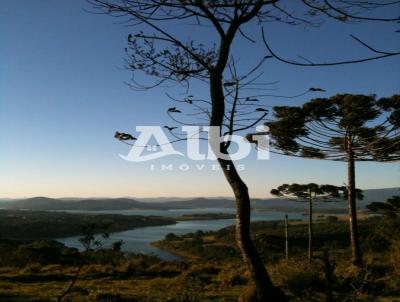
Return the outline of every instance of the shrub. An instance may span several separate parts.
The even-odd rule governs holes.
[[[40,272],[42,267],[40,263],[28,263],[20,272],[20,273],[25,274],[36,274]]]
[[[400,242],[397,241],[392,244],[392,247],[390,251],[390,263],[392,264],[394,271],[398,274],[400,274]]]
[[[295,262],[282,262],[277,265],[274,270],[274,273],[279,281],[279,283],[286,287],[293,295],[297,297],[301,297],[310,301],[314,301],[312,297],[314,295],[317,293],[325,293],[326,287],[325,289],[326,284],[322,272],[322,268],[318,264],[314,263],[310,265],[307,261],[301,262],[297,261]]]
[[[239,297],[238,302],[256,302],[256,290],[254,286],[255,285],[252,285],[245,288],[242,293]]]
[[[220,269],[216,267],[211,265],[195,264],[182,274],[183,279],[186,284],[190,284],[191,287],[202,287],[206,285],[208,285],[213,282],[213,277],[219,273]]]
[[[119,302],[123,301],[122,295],[118,293],[112,292],[97,292],[90,296],[94,296],[93,299],[98,302]],[[134,302],[138,300],[132,300],[130,299],[129,301]]]
[[[220,274],[219,279],[225,286],[228,286],[233,287],[231,286],[245,285],[248,283],[248,279],[244,276],[243,275],[236,272],[231,271],[229,272],[222,272],[224,273]]]
[[[391,244],[391,243],[386,237],[381,234],[377,232],[373,232],[364,240],[363,245],[366,250],[373,252],[383,252],[389,249]]]
[[[326,223],[335,223],[339,221],[337,220],[339,220],[337,216],[335,216],[329,215],[331,216],[327,216],[325,217]]]
[[[41,273],[58,273],[62,272],[62,266],[58,264],[49,264],[51,265],[47,265],[41,268]]]
[[[173,233],[168,233],[165,238],[165,240],[169,241],[173,241],[178,239],[179,237],[177,236]]]

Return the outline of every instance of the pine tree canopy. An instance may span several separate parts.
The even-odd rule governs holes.
[[[340,94],[327,98],[315,98],[299,107],[287,106],[273,107],[273,119],[265,124],[269,127],[271,141],[273,148],[272,152],[289,155],[310,158],[346,161],[350,152],[356,161],[395,161],[400,159],[400,95],[396,95],[386,98],[377,99],[375,95],[363,95]]]

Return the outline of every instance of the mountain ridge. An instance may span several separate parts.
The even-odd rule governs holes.
[[[56,198],[38,196],[34,197],[14,200],[3,200],[0,207],[4,209],[34,210],[49,211],[63,211],[74,210],[89,211],[112,210],[130,210],[134,209],[149,210],[164,210],[183,209],[206,208],[233,208],[235,205],[234,200],[227,197],[211,198],[200,197],[167,201],[163,200],[148,202],[126,197],[116,198],[76,198],[72,199]],[[302,210],[306,208],[306,203],[291,200],[287,200],[276,198],[270,198],[268,199],[252,199],[252,207],[257,209],[266,210]],[[400,188],[383,188],[381,189],[370,189],[364,190],[364,199],[357,202],[358,208],[365,208],[366,205],[374,201],[383,201],[394,195],[400,195]],[[315,202],[316,208],[329,206],[334,209],[343,209],[346,205],[346,201],[340,201],[336,202]]]

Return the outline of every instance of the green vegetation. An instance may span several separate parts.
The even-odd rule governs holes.
[[[104,231],[111,232],[122,231],[139,227],[175,224],[176,220],[171,218],[156,216],[138,216],[106,214],[74,214],[63,212],[28,211],[8,210],[0,210],[0,239],[36,240],[39,239],[52,239],[73,236],[82,235],[85,227],[89,225],[97,225],[96,233],[100,233]]]
[[[319,185],[314,183],[304,184],[300,184],[294,183],[292,184],[285,184],[281,185],[277,188],[270,191],[271,194],[276,196],[285,197],[289,199],[295,199],[301,201],[308,201],[309,206],[308,215],[308,258],[311,263],[313,256],[313,203],[318,197],[326,201],[330,199],[333,200],[337,199],[341,197],[346,198],[348,194],[348,189],[345,187],[339,187],[332,185]],[[359,199],[363,199],[362,193],[360,189],[356,189],[357,197]]]
[[[118,243],[111,249],[93,248],[90,243],[84,253],[50,240],[31,241],[0,240],[0,301],[55,301],[64,293],[63,301],[197,302],[217,302],[250,301],[254,291],[251,284],[251,279],[242,262],[234,240],[234,227],[229,227],[213,232],[197,232],[180,236],[171,233],[163,240],[154,244],[183,257],[181,261],[165,262],[151,256],[121,252]],[[256,222],[251,225],[254,242],[270,272],[273,281],[285,291],[291,301],[376,301],[381,302],[400,301],[400,234],[392,231],[399,226],[399,221],[391,215],[375,216],[360,220],[360,236],[365,255],[366,266],[362,268],[351,267],[351,253],[349,249],[348,222],[331,215],[316,220],[314,224],[314,261],[310,264],[307,259],[308,237],[307,223],[300,221],[289,221],[289,261],[285,260],[285,242],[283,222]],[[67,291],[73,281],[72,289]]]
[[[232,226],[213,232],[202,232],[200,231],[180,236],[170,234],[164,240],[154,243],[159,247],[180,254],[183,252],[191,257],[196,258],[223,260],[227,257],[233,258],[237,258],[238,256],[234,241],[235,235],[235,228]],[[254,242],[259,249],[262,256],[265,261],[272,261],[284,257],[284,250],[285,242],[283,221],[269,221],[267,222],[258,222],[252,223],[252,234]],[[349,246],[347,222],[343,221],[339,221],[327,223],[316,221],[314,227],[315,250],[320,251],[325,248],[332,249],[336,248],[345,249]],[[289,226],[289,248],[291,254],[302,258],[307,256],[308,242],[308,228],[305,222],[296,221]],[[374,219],[363,220],[360,226],[362,234],[366,236],[370,230],[376,227],[378,218]]]
[[[310,264],[307,260],[307,244],[308,234],[306,222],[292,222],[289,227],[289,246],[290,256],[289,261],[285,261],[285,242],[283,222],[258,222],[252,224],[252,232],[253,240],[264,261],[271,271],[272,279],[295,301],[400,301],[400,272],[399,268],[400,252],[400,234],[393,234],[393,229],[399,226],[399,221],[390,220],[385,217],[371,217],[360,221],[360,232],[361,244],[365,252],[366,266],[362,268],[357,268],[351,265],[351,252],[349,248],[348,223],[339,219],[335,216],[327,216],[325,220],[315,222],[315,261]],[[227,266],[240,265],[238,261],[240,255],[234,241],[234,227],[230,227],[214,232],[198,232],[181,236],[170,235],[163,240],[156,243],[157,246],[178,254],[194,261],[223,263]],[[247,275],[242,273],[237,274],[234,279]]]
[[[313,99],[299,106],[274,106],[273,111],[274,121],[265,123],[269,128],[273,146],[281,154],[312,159],[343,161],[347,163],[347,187],[344,192],[348,201],[350,236],[352,250],[353,264],[361,267],[363,263],[362,253],[359,236],[356,201],[359,195],[356,188],[356,175],[355,162],[360,161],[391,162],[399,160],[399,138],[395,131],[400,127],[399,112],[400,96],[396,95],[379,99],[374,95],[337,94],[328,98],[319,98]]]
[[[100,233],[104,231],[111,232],[115,232],[127,230],[140,227],[153,226],[157,226],[174,224],[178,221],[229,219],[235,218],[234,214],[215,213],[193,214],[187,214],[174,218],[159,216],[126,215],[108,214],[84,214],[61,212],[37,211],[11,210],[0,210],[0,240],[9,239],[27,240],[52,239],[82,235],[85,227],[89,225],[96,225],[95,233]]]

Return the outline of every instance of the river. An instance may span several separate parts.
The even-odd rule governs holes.
[[[113,242],[120,240],[124,242],[122,249],[124,251],[154,255],[164,260],[173,260],[178,258],[176,256],[151,245],[151,242],[163,239],[169,233],[173,233],[177,235],[182,235],[199,230],[206,231],[214,231],[235,224],[234,219],[220,219],[218,220],[205,220],[179,221],[173,225],[145,227],[119,232],[111,233],[107,240],[103,240],[104,246],[110,245]],[[162,210],[136,210],[122,211],[118,210],[112,211],[103,211],[89,212],[91,213],[135,215],[145,215],[143,216],[153,215],[171,217],[177,217],[181,215],[188,214],[215,213],[234,213],[234,209],[220,208],[211,208],[207,209],[193,209],[171,210],[166,211]],[[272,212],[252,211],[252,221],[264,221],[283,220],[285,213],[281,212]],[[82,249],[78,236],[58,239],[57,240],[63,243],[67,246]],[[303,219],[302,213],[290,213],[289,219]]]

